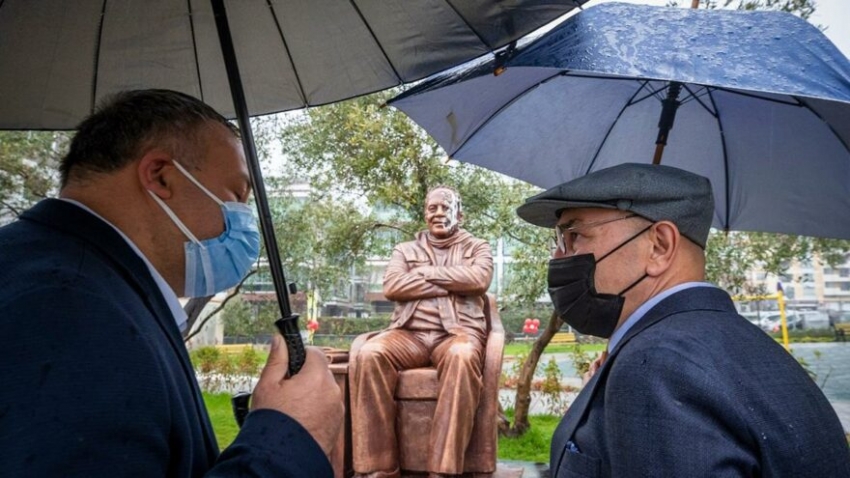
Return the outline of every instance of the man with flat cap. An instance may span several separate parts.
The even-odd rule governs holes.
[[[827,399],[794,358],[762,331],[737,314],[729,294],[705,281],[705,247],[715,207],[709,179],[673,167],[623,163],[576,179],[527,199],[517,212],[526,221],[542,227],[555,227],[557,247],[549,267],[549,292],[558,315],[579,332],[610,339],[606,355],[557,428],[551,444],[551,476],[725,477],[732,476],[850,477],[850,452],[839,420]]]

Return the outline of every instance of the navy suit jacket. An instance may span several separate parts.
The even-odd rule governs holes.
[[[793,357],[769,336],[737,314],[729,295],[711,286],[682,290],[661,301],[632,327],[577,398],[558,427],[552,440],[551,461],[552,477],[850,477],[850,453],[838,417],[821,391]]]
[[[186,350],[169,308],[143,261],[112,227],[80,208],[62,201],[46,199],[22,215],[19,220],[0,229],[0,444],[0,476],[125,477],[271,476],[296,478],[333,476],[330,464],[321,449],[304,428],[290,417],[270,409],[251,412],[234,443],[221,454]]]

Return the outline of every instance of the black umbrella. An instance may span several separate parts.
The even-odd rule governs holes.
[[[248,116],[323,104],[377,91],[418,79],[498,49],[588,0],[349,0],[209,0],[0,0],[0,129],[71,129],[93,110],[99,98],[127,88],[166,88],[192,94],[239,122],[263,234],[282,319],[277,322],[290,348],[290,373],[297,373],[303,362],[304,353],[296,318],[292,313]]]

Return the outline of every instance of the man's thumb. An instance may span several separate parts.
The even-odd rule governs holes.
[[[272,340],[270,351],[266,365],[261,373],[260,380],[269,375],[268,379],[279,381],[287,377],[289,359],[288,354],[288,350],[281,336],[275,335]]]

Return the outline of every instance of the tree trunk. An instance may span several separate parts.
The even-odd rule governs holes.
[[[533,344],[532,349],[523,364],[518,381],[515,401],[514,420],[513,425],[507,430],[507,436],[516,437],[523,435],[530,427],[528,416],[531,397],[531,386],[534,374],[540,358],[544,350],[554,335],[561,327],[563,322],[553,310],[548,325]]]

